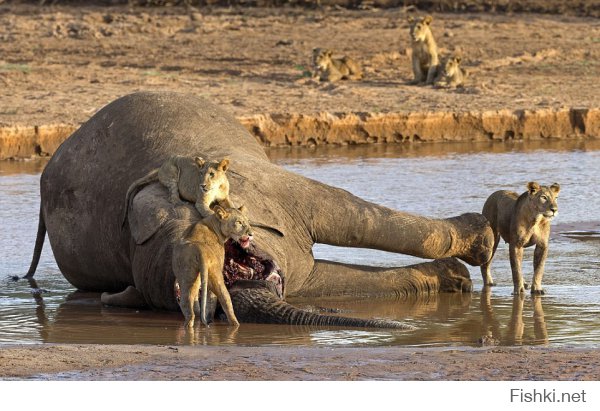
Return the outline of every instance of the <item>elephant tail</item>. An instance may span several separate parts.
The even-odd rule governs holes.
[[[237,289],[233,286],[230,292],[232,301],[237,317],[241,322],[252,323],[277,324],[318,326],[333,326],[357,328],[380,328],[412,330],[412,326],[394,320],[371,320],[324,315],[307,312],[291,305],[279,299],[268,288],[255,288]]]
[[[123,228],[127,219],[128,211],[131,205],[131,202],[134,196],[145,186],[155,181],[158,181],[158,169],[153,170],[143,177],[139,179],[134,181],[129,187],[126,194],[125,203],[125,210],[123,215],[121,227]]]
[[[40,208],[38,226],[37,235],[31,264],[29,269],[27,273],[23,278],[33,278],[37,268],[41,255],[44,243],[46,232],[46,228],[42,210],[42,206],[40,203]]]

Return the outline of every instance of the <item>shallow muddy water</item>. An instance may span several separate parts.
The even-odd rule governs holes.
[[[558,216],[553,223],[553,233],[543,282],[548,295],[536,298],[529,296],[513,298],[507,245],[501,243],[492,267],[498,286],[484,292],[478,267],[469,267],[475,288],[472,294],[445,294],[401,300],[375,300],[291,301],[297,305],[316,311],[335,311],[342,315],[399,319],[415,326],[415,331],[351,330],[243,324],[237,331],[219,323],[207,329],[198,326],[192,335],[184,333],[181,314],[102,307],[97,293],[78,292],[60,275],[47,241],[34,282],[10,280],[11,275],[22,276],[28,269],[35,239],[39,201],[39,175],[46,162],[0,162],[0,343],[61,342],[66,343],[293,345],[435,346],[476,345],[481,337],[490,336],[502,345],[520,345],[547,344],[552,346],[575,345],[596,346],[600,344],[600,211],[597,207],[600,202],[600,142],[562,142],[532,144],[520,143],[374,146],[300,150],[272,150],[268,153],[275,162],[290,170],[345,189],[363,198],[404,211],[435,217],[444,217],[480,210],[487,196],[498,188],[523,192],[526,182],[534,180],[547,184],[557,181],[561,184]],[[395,266],[419,262],[416,258],[371,250],[347,249],[317,245],[314,252],[317,258],[380,266]],[[526,280],[530,282],[532,270],[532,249],[526,249],[523,266]]]

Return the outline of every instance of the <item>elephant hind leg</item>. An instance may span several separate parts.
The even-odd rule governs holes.
[[[309,297],[351,296],[362,297],[407,297],[412,295],[433,294],[440,292],[471,292],[472,284],[468,269],[459,261],[455,258],[445,258],[404,267],[393,267],[387,268],[363,266],[331,262],[322,260],[316,260],[313,270],[300,291],[288,296]]]
[[[101,303],[111,306],[115,306],[129,308],[143,308],[147,306],[146,302],[143,296],[136,288],[132,286],[128,286],[124,291],[117,293],[112,294],[107,292],[102,293],[101,298]]]

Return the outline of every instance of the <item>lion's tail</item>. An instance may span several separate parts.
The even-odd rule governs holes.
[[[143,177],[135,181],[130,185],[126,194],[125,203],[125,209],[122,221],[121,227],[124,227],[128,215],[128,211],[131,205],[132,200],[135,195],[145,186],[155,181],[158,181],[158,169],[153,170]]]

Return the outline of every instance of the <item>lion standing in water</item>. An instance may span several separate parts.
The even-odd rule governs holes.
[[[548,248],[550,232],[550,222],[558,213],[557,197],[560,191],[560,185],[555,183],[550,186],[541,186],[536,182],[528,182],[527,191],[520,195],[510,191],[496,191],[485,202],[482,213],[487,218],[491,225],[494,233],[495,239],[492,255],[489,261],[481,266],[481,271],[485,285],[494,285],[490,271],[490,266],[501,237],[509,244],[510,261],[515,295],[524,293],[525,287],[523,279],[521,265],[524,248],[535,245],[534,258],[534,272],[531,293],[541,295],[545,293],[541,285]]]

